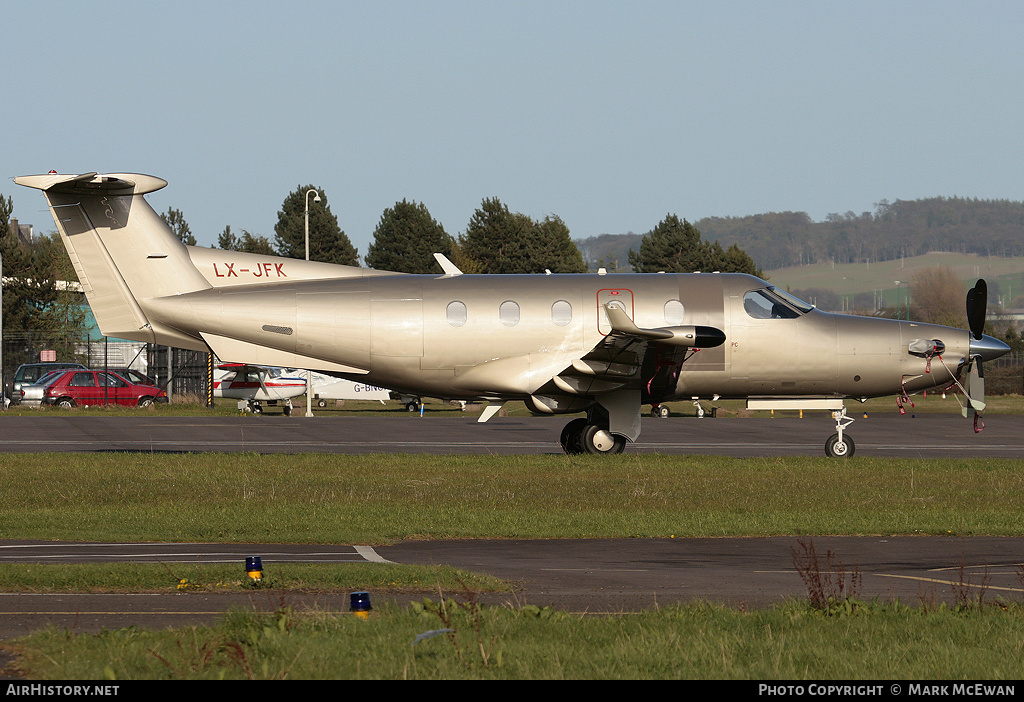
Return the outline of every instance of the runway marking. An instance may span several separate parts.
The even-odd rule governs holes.
[[[921,581],[960,587],[970,587],[988,590],[998,590],[1012,592],[1024,592],[1024,589],[1020,588],[1002,587],[982,584],[968,583],[961,583],[945,580],[914,576],[874,573],[877,577],[883,577]]]
[[[375,551],[372,547],[356,545],[354,548],[366,561],[384,563],[392,563],[392,562],[384,558],[375,552]]]
[[[967,566],[955,566],[929,569],[930,572],[947,571],[957,571],[961,569],[965,570],[984,569],[993,568],[1012,567],[1019,568],[1024,565],[1024,563],[1011,563],[1007,564],[987,564]]]
[[[109,616],[142,615],[148,616],[155,615],[161,616],[222,615],[224,611],[168,611],[152,612],[148,611],[144,612],[132,611],[86,611],[82,610],[68,611],[27,611],[3,612],[5,616],[16,615],[34,616],[57,615],[67,616],[72,615],[76,616],[80,615],[87,616]]]
[[[613,569],[591,568],[542,568],[539,570],[546,572],[649,572],[649,569]]]

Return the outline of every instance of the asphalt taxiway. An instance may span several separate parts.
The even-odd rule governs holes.
[[[164,417],[141,414],[137,417],[59,416],[42,412],[27,416],[0,415],[0,452],[224,452],[357,454],[368,453],[481,454],[560,454],[559,435],[566,420],[561,417],[496,417],[481,425],[474,416],[417,417],[317,416]],[[749,418],[643,418],[640,440],[626,447],[628,453],[662,453],[676,455],[784,456],[791,455],[824,456],[824,443],[835,431],[835,422],[825,413],[809,414],[805,417]],[[972,420],[949,414],[892,413],[857,416],[845,433],[856,443],[856,455],[916,458],[1024,458],[1020,437],[1024,434],[1024,417],[1013,415],[991,415],[985,418],[985,430],[975,434]]]
[[[494,604],[549,606],[566,611],[591,614],[619,614],[693,601],[708,601],[749,608],[767,607],[790,598],[807,598],[812,575],[831,578],[830,589],[843,582],[847,593],[863,599],[899,600],[910,605],[954,604],[962,598],[1024,601],[1024,538],[952,537],[769,537],[742,538],[407,541],[385,546],[332,545],[135,543],[131,544],[13,541],[0,541],[0,567],[7,563],[161,562],[173,570],[174,564],[237,562],[241,580],[246,556],[260,555],[266,578],[287,562],[331,562],[384,561],[407,564],[444,564],[501,578],[513,585],[513,592],[483,596],[482,601]],[[49,624],[74,631],[91,632],[128,626],[161,627],[197,623],[213,623],[228,610],[241,608],[272,611],[283,605],[348,613],[349,592],[299,592],[255,590],[214,593],[185,591],[171,594],[0,593],[0,640],[26,634]],[[371,592],[371,603],[405,603],[438,593],[429,589],[422,593]],[[806,568],[810,548],[818,555],[819,567]]]

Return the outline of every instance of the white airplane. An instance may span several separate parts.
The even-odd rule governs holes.
[[[293,407],[291,399],[306,393],[306,381],[304,377],[288,375],[279,368],[238,363],[228,363],[217,366],[221,373],[214,380],[214,396],[239,400],[238,409],[255,413],[262,413],[264,403],[270,406],[276,406],[281,403],[286,416],[291,414]]]
[[[311,372],[311,385],[314,403],[320,407],[325,407],[328,400],[363,400],[385,402],[391,399],[391,394],[389,390],[364,383]],[[289,374],[296,376],[304,377],[307,371],[298,369],[288,369]]]
[[[1009,352],[1008,345],[983,333],[988,288],[980,279],[967,296],[969,330],[924,323],[824,313],[756,277],[740,274],[469,275],[439,256],[442,275],[414,275],[188,246],[180,242],[143,197],[168,183],[152,176],[125,173],[68,175],[54,173],[14,178],[18,184],[42,190],[102,332],[110,336],[216,353],[219,358],[243,358],[253,364],[314,369],[413,395],[489,403],[478,421],[489,421],[508,400],[520,400],[538,414],[587,414],[566,423],[559,441],[567,453],[615,454],[641,435],[642,406],[705,398],[744,399],[750,409],[830,410],[837,431],[824,442],[826,455],[845,458],[854,452],[844,400],[910,394],[933,388],[956,387],[964,396],[963,412],[980,429],[984,401],[983,363]]]

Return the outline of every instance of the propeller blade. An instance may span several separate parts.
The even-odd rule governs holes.
[[[970,330],[976,340],[981,340],[984,326],[987,303],[987,285],[984,279],[979,279],[974,287],[968,291],[966,305],[967,317]]]

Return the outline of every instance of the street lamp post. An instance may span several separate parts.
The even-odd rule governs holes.
[[[314,202],[321,202],[321,198],[316,189],[310,189],[305,194],[304,234],[305,250],[305,260],[309,262],[309,195],[314,193]],[[312,392],[311,377],[311,372],[308,368],[306,371],[306,417],[313,417],[311,399]]]

